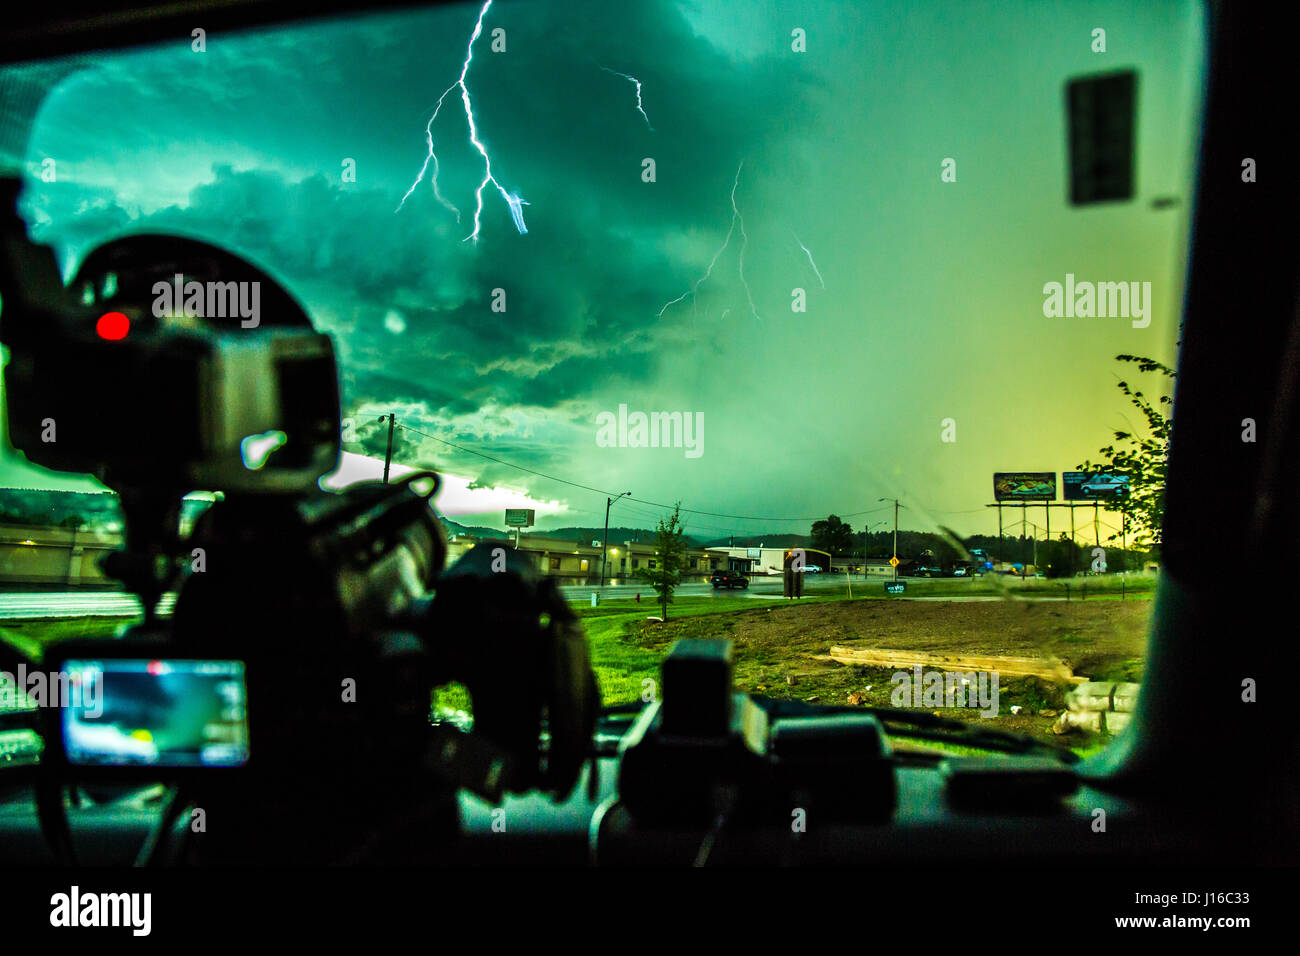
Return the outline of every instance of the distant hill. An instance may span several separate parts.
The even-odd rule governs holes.
[[[118,495],[113,492],[81,492],[58,490],[0,488],[0,523],[36,527],[60,527],[70,529],[92,528],[99,531],[120,532],[123,528],[123,515]],[[185,499],[181,505],[181,521],[182,531],[190,527],[195,519],[211,505],[211,500]]]
[[[788,534],[768,534],[745,536],[732,536],[716,539],[706,542],[705,547],[785,548],[809,546],[809,539],[805,535]]]
[[[0,488],[0,522],[35,527],[62,527],[69,528],[94,527],[109,530],[120,530],[122,522],[122,515],[117,495],[110,492],[97,493],[32,489]]]
[[[448,535],[468,535],[480,538],[498,538],[507,536],[506,531],[480,526],[468,526],[462,525],[439,514],[439,519]]]
[[[685,538],[690,547],[725,547],[731,545],[737,547],[791,547],[808,545],[806,536],[795,534],[758,534],[746,537],[722,538],[710,540],[687,534]],[[522,531],[521,539],[532,537],[545,537],[588,544],[592,541],[604,541],[604,527],[565,526],[551,529],[530,528]],[[631,541],[649,544],[655,540],[655,529],[619,526],[609,528],[608,539],[611,544]],[[442,523],[449,534],[464,534],[480,537],[513,537],[514,529],[503,530],[476,526],[465,526],[440,516]]]
[[[586,543],[603,540],[604,527],[570,527],[525,532],[521,537],[529,537],[531,533],[540,536]],[[610,527],[607,538],[611,544],[617,542],[638,541],[644,543],[652,543],[655,539],[655,532],[650,529],[619,527]],[[701,540],[686,534],[685,539],[691,547],[701,547]]]

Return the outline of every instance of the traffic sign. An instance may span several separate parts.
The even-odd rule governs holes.
[[[896,568],[900,563],[899,559],[895,556],[892,556],[889,561],[890,566]]]

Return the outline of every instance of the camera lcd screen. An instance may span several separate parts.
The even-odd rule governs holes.
[[[64,751],[70,764],[82,766],[161,767],[173,768],[238,767],[249,762],[245,669],[243,661],[203,660],[102,659],[65,661],[70,693],[61,714]]]

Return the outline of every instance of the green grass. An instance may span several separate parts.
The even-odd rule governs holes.
[[[109,637],[115,634],[118,628],[124,626],[124,619],[120,617],[103,618],[87,617],[23,622],[10,622],[0,627],[0,640],[9,644],[30,660],[40,662],[45,647],[58,640],[100,636]]]
[[[1071,600],[1100,600],[1149,597],[1155,589],[1158,574],[1143,572],[1128,575],[1062,579],[1042,579],[987,575],[970,579],[936,578],[900,578],[906,585],[905,597],[948,597],[966,595],[1022,595],[1030,597],[1067,597]],[[862,580],[854,577],[853,584],[854,600],[860,596],[875,599],[898,598],[883,591],[883,579]],[[845,594],[847,589],[841,585],[838,593]]]
[[[677,623],[670,638],[659,639],[654,628],[642,631],[639,625],[648,617],[659,617],[660,607],[648,601],[609,600],[594,608],[585,605],[573,607],[587,635],[594,669],[606,704],[641,701],[652,686],[657,694],[661,663],[672,640],[684,637],[727,638],[741,612],[760,612],[789,605],[786,601],[720,595],[678,598],[669,605],[669,620]],[[0,637],[39,663],[44,647],[55,640],[112,634],[125,623],[121,618],[86,618],[10,623],[0,628]],[[999,693],[1004,708],[1016,703],[1031,711],[1063,705],[1059,689],[1036,678],[1004,680]],[[447,684],[432,692],[434,708],[473,713],[468,691],[461,684]],[[1095,680],[1141,681],[1143,661],[1139,658],[1116,662],[1097,672]],[[769,668],[776,677],[786,663],[777,652],[752,654],[745,667],[752,678]],[[987,751],[944,742],[908,740],[905,746],[956,755],[985,755]],[[855,687],[869,682],[883,689],[888,686],[888,669],[850,668]],[[1082,741],[1070,749],[1083,758],[1104,749],[1105,739]],[[799,603],[817,603],[846,600],[833,593],[808,595]],[[854,601],[879,597],[855,587]],[[1063,644],[1079,643],[1078,638],[1066,633],[1056,639]],[[768,690],[779,693],[787,691],[784,683]],[[943,587],[944,580],[916,582]],[[808,690],[803,684],[795,694]]]
[[[593,663],[606,705],[649,699],[646,690],[658,687],[661,663],[672,641],[683,638],[728,638],[744,613],[764,613],[786,602],[760,603],[748,598],[685,598],[670,605],[671,633],[661,634],[657,626],[641,627],[646,617],[658,616],[659,607],[612,601],[598,608],[576,608],[587,634]],[[815,691],[824,703],[842,700],[845,687],[874,687],[865,704],[889,707],[890,669],[850,667],[826,677],[835,687],[805,678],[796,687],[787,687],[783,676],[790,664],[777,647],[766,651],[751,646],[736,671],[736,688],[782,697],[799,698]],[[999,689],[1000,710],[1005,714],[1013,704],[1032,714],[1047,708],[1064,710],[1064,686],[1032,677],[1003,679]],[[899,739],[900,746],[955,755],[987,755],[989,751],[953,743]],[[1119,661],[1097,679],[1141,681],[1141,659]],[[1088,736],[1059,743],[1082,758],[1104,749],[1107,739]],[[1081,639],[1066,632],[1056,640],[1067,645],[1082,643]],[[818,601],[845,600],[831,596],[818,596]]]
[[[1139,658],[1130,658],[1119,661],[1107,661],[1099,663],[1089,675],[1091,680],[1141,683],[1144,671],[1144,661]]]

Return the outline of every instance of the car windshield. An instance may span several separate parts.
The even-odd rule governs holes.
[[[1205,13],[1196,2],[1091,3],[729,2],[514,3],[497,0],[183,37],[146,48],[6,68],[0,80],[11,91],[0,161],[25,178],[22,211],[34,239],[53,247],[66,277],[97,245],[133,232],[180,233],[231,249],[275,275],[335,341],[342,378],[342,459],[325,488],[431,467],[443,476],[437,504],[454,561],[486,539],[508,537],[581,613],[606,703],[642,700],[671,642],[683,636],[732,639],[737,690],[813,703],[912,708],[977,720],[1087,752],[1123,726],[1140,682],[1155,580],[1204,75]],[[0,469],[0,613],[38,639],[138,611],[95,560],[122,543],[117,501],[92,477],[39,470],[8,449]],[[185,516],[190,521],[221,489],[195,489]]]

